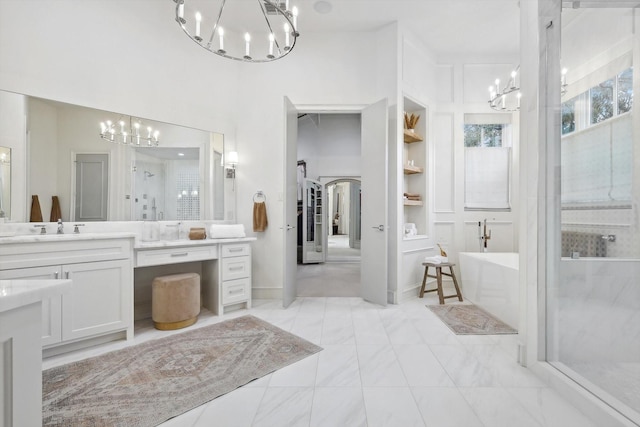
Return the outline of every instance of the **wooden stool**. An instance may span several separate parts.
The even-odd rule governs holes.
[[[441,263],[439,264],[424,262],[425,270],[419,296],[422,299],[425,293],[437,291],[440,304],[444,304],[444,299],[457,297],[461,302],[463,300],[455,275],[453,269],[455,265],[454,263]],[[442,280],[442,275],[448,276],[452,278],[456,290],[456,294],[445,296],[443,295]],[[437,285],[436,289],[426,290],[425,289],[427,277],[437,278]],[[436,271],[436,275],[432,275],[428,274],[429,267],[434,267]],[[442,267],[448,267],[450,272],[451,273],[442,272]]]

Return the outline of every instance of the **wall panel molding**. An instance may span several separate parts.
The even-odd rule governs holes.
[[[434,213],[453,213],[455,202],[455,182],[454,115],[453,113],[434,113],[434,154],[432,159],[433,171],[433,175]]]

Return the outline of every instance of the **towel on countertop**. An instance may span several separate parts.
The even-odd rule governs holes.
[[[448,257],[445,257],[438,255],[434,256],[424,258],[424,262],[435,264],[447,263],[448,261]]]
[[[211,224],[209,231],[209,239],[226,238],[237,238],[246,237],[245,232],[243,224]]]
[[[58,196],[52,196],[52,206],[50,216],[50,221],[52,222],[56,222],[60,219],[62,218],[61,210]]]
[[[32,203],[30,217],[30,222],[42,222],[43,220],[41,209],[39,202],[39,199],[37,195],[32,195]]]
[[[264,232],[268,224],[266,205],[266,202],[254,202],[253,209],[253,232]]]

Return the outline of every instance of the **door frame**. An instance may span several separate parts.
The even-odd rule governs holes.
[[[371,105],[370,103],[356,104],[297,104],[292,102],[298,114],[311,114],[315,113],[320,114],[362,114],[365,109]],[[286,245],[283,244],[282,254],[284,263],[285,266],[287,262],[293,262],[297,264],[297,257],[292,260],[287,260]],[[294,202],[285,197],[284,200],[284,209],[285,215],[284,220],[286,223],[286,213],[288,209],[291,209],[290,203]],[[285,129],[284,140],[284,152],[286,153],[289,148],[289,143]],[[286,194],[286,178],[283,187],[283,194]],[[285,299],[285,292],[284,288],[285,284],[283,281],[283,302]],[[286,176],[286,155],[284,168]],[[290,99],[286,94],[285,99]],[[297,149],[297,139],[296,141],[296,151]],[[283,227],[287,226],[283,223]],[[295,202],[297,205],[297,200]]]
[[[335,185],[337,183],[341,183],[345,182],[352,183],[358,183],[361,187],[361,181],[362,181],[360,176],[356,177],[355,176],[349,177],[345,176],[343,177],[334,176],[330,177],[321,177],[320,182],[323,184],[325,197],[326,199],[328,195],[327,187],[331,185]],[[325,230],[327,237],[324,241],[325,248],[324,249],[327,258],[329,254],[328,249],[328,234],[330,225],[329,222]],[[328,209],[329,205],[327,200],[324,201],[325,205]],[[351,213],[350,216],[350,230],[351,228]],[[357,262],[361,262],[361,259],[358,259]],[[354,207],[350,206],[350,211]],[[329,221],[332,218],[327,217]],[[343,261],[338,259],[337,261]]]

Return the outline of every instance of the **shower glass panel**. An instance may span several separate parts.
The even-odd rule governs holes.
[[[553,270],[546,291],[546,358],[551,364],[635,423],[640,423],[640,281],[640,227],[639,222],[640,180],[640,126],[633,94],[640,90],[637,65],[640,60],[640,37],[635,33],[640,26],[640,12],[630,7],[581,7],[562,9],[561,66],[567,70],[564,76],[557,75],[558,85],[562,81],[561,100],[546,100],[557,107],[559,125],[551,146],[560,145],[560,194],[552,216],[561,219],[555,242],[561,254],[560,259],[549,263]]]

